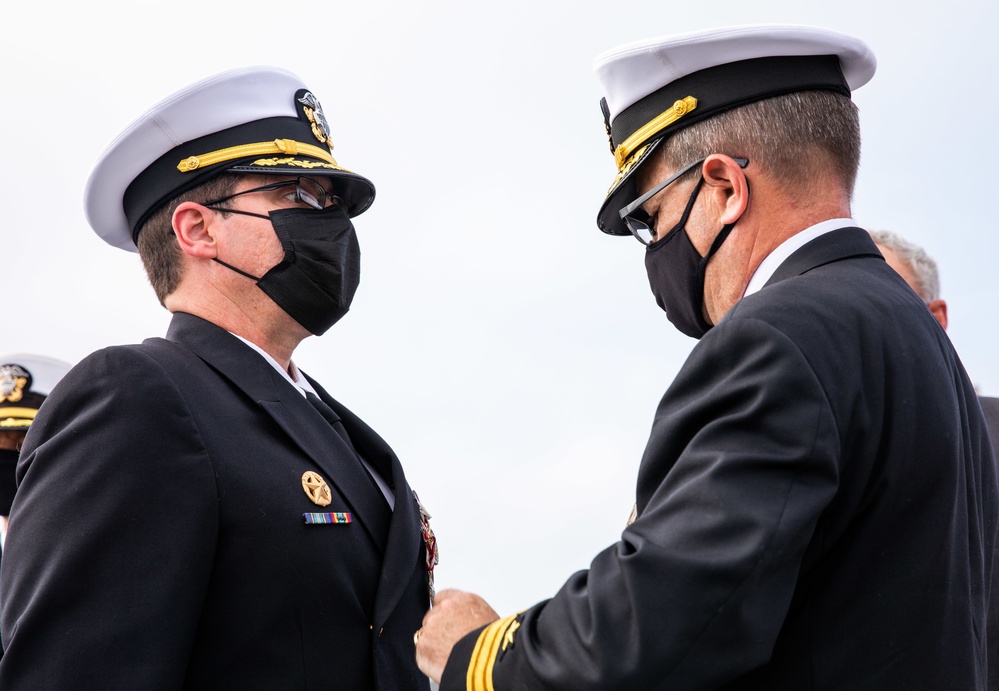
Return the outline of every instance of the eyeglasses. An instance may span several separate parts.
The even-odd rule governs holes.
[[[648,245],[655,241],[655,219],[642,209],[642,205],[665,188],[688,172],[704,162],[705,157],[686,166],[663,182],[650,190],[628,205],[620,209],[619,215],[636,239],[644,245]],[[749,161],[744,158],[732,158],[741,168],[745,168]]]
[[[295,189],[289,191],[288,198],[297,204],[303,204],[314,209],[321,210],[330,205],[336,205],[346,209],[346,203],[338,196],[330,195],[322,185],[313,179],[301,177],[296,179],[283,181],[253,188],[202,203],[206,206],[213,206],[242,195],[258,192],[275,190],[287,187]]]

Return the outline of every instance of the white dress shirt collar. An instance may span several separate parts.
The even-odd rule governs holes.
[[[299,393],[304,397],[307,391],[318,395],[307,379],[300,374],[293,361],[290,361],[288,370],[284,369],[271,355],[254,343],[236,334],[232,334],[252,349],[257,352],[276,370],[290,383],[294,386]]]
[[[824,221],[807,228],[787,239],[772,251],[761,263],[750,280],[743,297],[748,296],[760,290],[774,274],[779,266],[798,249],[812,240],[831,231],[842,228],[856,226],[855,220],[848,218],[837,218]]]

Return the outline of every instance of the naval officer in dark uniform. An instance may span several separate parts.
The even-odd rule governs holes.
[[[141,116],[107,148],[92,173],[85,192],[87,219],[100,237],[115,247],[138,252],[158,298],[174,316],[165,337],[99,351],[82,360],[56,388],[32,425],[23,448],[0,589],[2,600],[0,686],[5,689],[341,689],[392,691],[429,688],[414,661],[412,635],[429,605],[433,536],[393,450],[378,435],[292,362],[293,349],[310,334],[321,335],[348,311],[360,275],[358,239],[351,220],[371,205],[375,189],[367,179],[342,167],[332,156],[331,131],[318,100],[291,72],[253,67],[217,75],[172,95]]]
[[[997,515],[997,481],[981,407],[958,356],[924,304],[885,262],[869,236],[850,219],[850,201],[859,160],[859,122],[850,94],[876,71],[872,51],[856,38],[807,27],[734,27],[626,44],[597,58],[596,68],[606,95],[604,111],[618,173],[597,218],[601,231],[640,240],[652,291],[677,329],[699,340],[660,403],[637,477],[637,517],[620,538],[549,600],[502,618],[468,592],[442,592],[417,638],[417,660],[445,691],[789,689],[985,689],[986,680],[986,617]],[[653,359],[663,356],[655,343],[622,343],[622,355]]]
[[[54,386],[71,367],[68,363],[51,357],[25,353],[0,356],[0,549],[6,537],[8,518],[16,489],[16,465],[25,436],[40,407]]]

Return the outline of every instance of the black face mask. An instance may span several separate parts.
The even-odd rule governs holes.
[[[645,260],[650,286],[659,306],[666,312],[668,318],[678,330],[687,335],[699,339],[712,327],[703,317],[704,276],[707,263],[718,250],[735,224],[725,225],[716,237],[706,255],[702,258],[692,244],[684,228],[703,183],[702,177],[691,194],[680,221],[657,242],[648,245]]]
[[[16,480],[15,476],[16,466],[19,455],[18,450],[8,449],[0,449],[0,514],[5,516],[9,515],[16,488]]]
[[[346,314],[359,283],[360,263],[360,249],[353,226],[344,210],[336,205],[322,210],[306,209],[283,209],[270,212],[269,216],[230,209],[223,211],[270,219],[285,254],[284,259],[259,278],[215,258],[218,263],[256,281],[259,288],[289,315],[312,334],[321,335]]]

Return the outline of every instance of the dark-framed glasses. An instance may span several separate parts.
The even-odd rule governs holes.
[[[330,195],[320,183],[310,178],[301,177],[293,180],[286,180],[241,191],[227,196],[204,202],[203,206],[213,206],[242,195],[285,188],[289,188],[287,198],[297,204],[301,204],[320,211],[330,205],[338,205],[347,208],[342,199],[334,195]]]
[[[648,245],[655,241],[655,218],[650,216],[642,207],[647,201],[688,172],[703,163],[707,156],[684,167],[664,181],[651,189],[629,204],[619,210],[619,215],[635,238],[644,245]],[[749,161],[745,158],[732,158],[741,168],[745,168]]]

